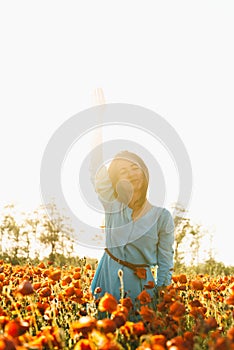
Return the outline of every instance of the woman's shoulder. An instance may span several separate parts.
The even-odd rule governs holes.
[[[173,220],[172,214],[171,214],[170,210],[165,207],[164,207],[153,205],[153,206],[155,209],[155,213],[158,219],[161,224],[164,222],[168,222],[170,219],[170,221]]]
[[[169,209],[168,209],[164,207],[158,207],[158,209],[160,213],[159,220],[158,219],[158,224],[161,230],[162,230],[169,233],[174,231],[174,220],[172,215]]]
[[[156,213],[161,215],[165,216],[170,214],[171,215],[170,211],[165,207],[160,206],[152,204],[152,206],[155,210]]]
[[[172,215],[170,210],[165,207],[152,204],[152,205],[156,210],[157,211],[164,215]]]

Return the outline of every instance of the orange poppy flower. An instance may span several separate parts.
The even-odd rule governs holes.
[[[150,342],[146,341],[144,341],[140,346],[135,349],[138,350],[165,350],[165,347],[158,344],[151,344]]]
[[[113,311],[111,317],[111,318],[115,323],[117,328],[118,328],[124,325],[127,319],[127,317],[125,313],[120,311]]]
[[[81,286],[81,285],[79,280],[76,280],[72,282],[72,285],[76,288],[80,288]]]
[[[145,290],[143,290],[137,297],[137,298],[140,302],[142,304],[146,304],[150,302],[151,302],[152,299],[149,293]]]
[[[166,346],[167,344],[168,349],[173,349],[184,350],[188,350],[188,347],[186,342],[183,338],[182,336],[177,336],[173,338],[172,339],[167,341]]]
[[[178,282],[179,278],[179,276],[175,275],[172,276],[172,281],[176,283]]]
[[[118,303],[117,308],[115,312],[121,312],[125,314],[126,316],[127,317],[129,313],[129,309],[126,307],[120,304],[119,305]]]
[[[4,328],[7,323],[8,323],[10,319],[9,316],[3,315],[5,316],[1,315],[0,318],[0,325],[2,329]]]
[[[189,305],[191,308],[196,307],[201,307],[204,305],[197,299],[195,299],[189,303]]]
[[[7,314],[5,310],[3,310],[0,306],[0,316],[7,316]]]
[[[233,343],[234,341],[234,326],[228,330],[227,332],[227,336]]]
[[[23,296],[30,295],[34,293],[34,289],[32,284],[27,280],[24,280],[19,286],[17,290],[16,291],[17,294],[21,294]]]
[[[141,321],[140,321],[136,323],[133,323],[132,328],[133,326],[133,334],[138,335],[136,336],[140,336],[144,334],[147,334],[147,331],[143,322]]]
[[[178,281],[183,284],[187,283],[187,278],[185,274],[182,274],[178,276]]]
[[[157,330],[157,333],[159,329],[165,329],[166,325],[166,321],[165,318],[161,317],[157,317],[154,321],[152,321],[151,325],[151,329],[153,330]]]
[[[16,337],[20,337],[18,336],[22,335],[28,331],[29,327],[29,323],[24,321],[22,321],[18,319],[14,319],[14,320],[9,321],[6,325],[4,329],[4,333],[11,336],[15,338]]]
[[[191,344],[192,349],[193,347],[194,339],[195,335],[194,333],[190,331],[185,331],[187,332],[184,332],[183,336],[186,341],[190,344]]]
[[[134,273],[141,279],[146,279],[146,274],[147,276],[146,271],[146,269],[144,268],[138,267],[137,269],[136,267]]]
[[[215,340],[215,344],[213,348],[212,346],[212,349],[217,350],[233,350],[233,348],[232,343],[231,345],[229,339],[221,337],[220,337]]]
[[[42,272],[40,268],[34,267],[34,269],[33,270],[35,275],[41,276]]]
[[[97,320],[96,319],[96,318],[89,316],[83,316],[77,321],[72,323],[71,328],[72,335],[81,333],[85,335],[86,334],[96,327]]]
[[[152,350],[165,350],[165,347],[159,344],[152,344],[151,347]]]
[[[133,332],[133,325],[134,323],[130,321],[126,321],[125,324],[122,325],[119,329],[119,335],[120,333],[122,337],[123,336],[127,338],[129,338]]]
[[[40,288],[41,286],[41,282],[36,282],[32,284],[34,285],[33,286],[34,290],[36,290]]]
[[[117,342],[115,338],[111,333],[105,334],[102,333],[95,329],[94,329],[90,335],[90,339],[92,342],[93,348],[91,349],[96,350],[98,349],[103,350],[123,350],[123,347]]]
[[[14,342],[7,337],[3,335],[0,335],[0,349],[4,349],[5,350],[5,349],[16,350],[16,347]]]
[[[76,345],[75,344],[74,350],[93,350],[94,348],[94,347],[90,345],[90,341],[87,339],[81,339],[81,341],[80,339]]]
[[[156,314],[152,309],[147,306],[141,306],[141,308],[139,312],[139,313],[141,316],[143,320],[143,321],[148,322],[153,322],[156,318]]]
[[[204,289],[204,285],[202,281],[197,279],[198,280],[193,280],[191,283],[193,289],[196,290],[202,290]]]
[[[193,316],[195,318],[201,317],[204,318],[207,311],[208,310],[204,307],[192,307],[192,309],[191,309],[189,314]]]
[[[226,304],[230,305],[234,305],[234,295],[231,295],[225,299]]]
[[[41,315],[44,315],[46,309],[50,307],[49,303],[45,303],[37,302],[36,306]]]
[[[53,280],[54,281],[59,281],[61,277],[61,270],[56,270],[52,272],[51,272],[49,276],[49,278]]]
[[[151,338],[151,343],[154,344],[160,345],[164,347],[165,347],[166,343],[167,340],[165,336],[161,334],[156,334],[158,335],[153,335]]]
[[[39,268],[44,269],[47,267],[45,265],[44,262],[40,262],[38,265]]]
[[[229,287],[231,294],[234,295],[234,283],[232,283]]]
[[[145,286],[144,284],[144,288],[148,289],[152,289],[156,286],[154,281],[148,281],[148,282]]]
[[[175,301],[174,303],[170,305],[170,314],[173,318],[174,320],[178,320],[185,314],[186,310],[185,305],[182,303],[178,301]]]
[[[218,326],[218,324],[215,318],[214,317],[210,317],[206,319],[205,320],[204,326],[205,330],[204,328],[205,333],[207,333],[211,330],[213,330],[217,328]]]
[[[178,289],[176,290],[186,291],[187,289],[187,288],[186,284],[182,284],[176,287]]]
[[[79,272],[75,272],[72,277],[74,278],[72,279],[79,280],[81,277],[81,273]]]
[[[70,276],[67,276],[63,277],[63,278],[61,282],[62,286],[64,286],[70,284],[72,282],[72,278]]]
[[[124,298],[120,299],[120,303],[129,310],[131,310],[133,307],[133,303],[131,298],[129,297]]]
[[[82,289],[78,288],[75,288],[74,291],[76,296],[80,298],[84,297],[83,296],[83,292]]]
[[[163,301],[158,304],[157,305],[157,310],[160,312],[166,311],[166,305],[165,301]]]
[[[163,294],[163,297],[164,302],[169,303],[170,303],[176,300],[177,298],[176,293],[177,292],[173,289],[168,292],[170,293],[166,292],[165,293],[165,294],[162,293],[162,291],[160,292],[161,296]]]
[[[114,332],[116,328],[116,324],[113,319],[112,319],[104,318],[106,319],[101,319],[97,321],[96,327],[100,332],[107,333],[111,333],[109,332],[113,333]]]
[[[103,312],[107,312],[111,313],[117,309],[118,302],[117,301],[115,297],[110,294],[106,292],[102,298],[101,298],[99,303],[98,306],[99,311]]]
[[[50,275],[51,271],[50,269],[45,269],[42,274],[43,277],[48,277]]]
[[[41,289],[39,293],[40,296],[43,297],[49,297],[51,294],[51,289],[49,287],[45,287]]]
[[[69,297],[73,295],[75,292],[75,290],[73,286],[69,286],[71,287],[67,287],[65,290],[65,295]]]

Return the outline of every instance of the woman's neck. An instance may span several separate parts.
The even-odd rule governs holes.
[[[135,199],[134,198],[129,202],[128,206],[135,212],[139,211],[144,206],[147,201],[147,199],[145,198],[140,197]]]
[[[136,203],[133,204],[136,204],[131,207],[133,211],[132,212],[132,218],[136,218],[141,216],[145,214],[143,213],[146,213],[151,206],[152,205],[148,202],[147,198],[143,198],[145,199]]]

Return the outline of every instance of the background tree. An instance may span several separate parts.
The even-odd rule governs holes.
[[[185,249],[182,249],[186,242],[186,247],[191,247],[189,252],[192,266],[199,263],[199,254],[200,250],[201,238],[203,237],[203,233],[200,225],[196,224],[193,224],[191,219],[186,216],[186,210],[180,205],[175,203],[174,208],[175,237],[174,252],[174,269],[179,272],[183,272],[185,267]],[[186,248],[186,252],[189,250]]]
[[[54,203],[52,203],[45,206],[40,207],[40,210],[42,210],[42,214],[40,217],[40,236],[39,238],[40,242],[50,249],[49,258],[53,263],[56,259],[56,255],[59,256],[65,255],[66,251],[67,244],[70,244],[69,249],[69,254],[71,254],[71,249],[73,248],[73,244],[71,244],[71,238],[73,234],[74,230],[68,222],[69,218],[61,214]]]
[[[3,215],[1,221],[0,229],[1,229],[2,244],[1,249],[3,249],[3,245],[5,245],[5,256],[9,257],[10,262],[15,263],[19,262],[19,257],[23,252],[23,248],[24,244],[22,234],[23,223],[18,223],[16,217],[17,217],[14,205],[10,204],[5,206]],[[3,242],[3,237],[5,239]]]

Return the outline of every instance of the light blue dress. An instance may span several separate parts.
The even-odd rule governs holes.
[[[156,290],[156,286],[169,285],[171,280],[173,265],[174,222],[172,216],[168,210],[162,207],[152,206],[150,210],[144,215],[135,221],[133,221],[131,216],[132,212],[131,208],[117,200],[114,195],[114,191],[106,167],[102,167],[94,177],[94,169],[90,168],[91,172],[91,179],[100,200],[105,210],[105,224],[106,246],[116,258],[135,264],[148,264],[146,279],[139,278],[132,269],[122,265],[115,261],[105,252],[100,260],[93,280],[91,286],[92,293],[95,294],[96,287],[101,287],[102,291],[98,296],[102,296],[105,292],[111,293],[118,301],[120,298],[120,280],[118,274],[120,268],[123,272],[123,277],[125,296],[131,297],[133,301],[142,291],[149,280],[154,282],[155,288],[146,290],[154,297]],[[155,281],[151,269],[152,266],[157,266],[157,277]]]

